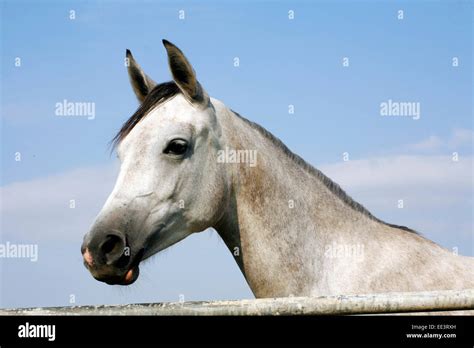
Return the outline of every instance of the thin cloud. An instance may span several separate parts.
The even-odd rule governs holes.
[[[412,188],[418,186],[424,187],[431,186],[431,187],[440,186],[450,190],[456,190],[470,188],[472,181],[472,170],[473,158],[470,156],[466,157],[460,156],[456,162],[452,156],[424,156],[420,155],[406,156],[397,156],[383,157],[349,161],[323,165],[320,169],[338,183],[353,189],[362,189],[381,188],[408,187]]]
[[[116,163],[86,168],[81,168],[50,176],[29,181],[13,183],[0,188],[0,195],[1,199],[0,212],[2,219],[2,239],[8,238],[16,240],[43,240],[47,239],[64,240],[80,240],[87,230],[111,191],[113,187],[118,170]]]
[[[422,141],[404,146],[402,149],[417,152],[426,152],[437,153],[447,151],[452,151],[457,150],[466,146],[472,146],[474,142],[474,133],[471,129],[458,128],[454,128],[449,136],[444,138],[436,135],[431,135],[427,138],[422,140]]]

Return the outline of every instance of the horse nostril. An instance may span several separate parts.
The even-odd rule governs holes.
[[[119,259],[122,255],[124,251],[125,245],[124,238],[118,235],[114,234],[110,234],[106,236],[104,242],[100,245],[100,250],[102,254],[105,258],[107,263],[109,264]]]

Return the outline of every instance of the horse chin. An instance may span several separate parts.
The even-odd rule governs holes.
[[[129,269],[121,276],[100,277],[93,274],[94,278],[99,281],[103,282],[109,285],[130,285],[134,283],[138,278],[140,273],[138,265]]]

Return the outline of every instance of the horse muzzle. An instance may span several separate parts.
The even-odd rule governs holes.
[[[133,283],[138,279],[139,273],[139,266],[144,254],[144,247],[134,251],[128,243],[126,236],[123,232],[117,230],[113,230],[106,233],[95,233],[89,238],[86,237],[81,247],[81,252],[84,259],[84,265],[90,272],[95,279],[106,283],[110,285],[129,285]]]

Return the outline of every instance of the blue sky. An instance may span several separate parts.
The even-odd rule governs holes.
[[[264,126],[310,163],[322,169],[375,214],[391,222],[411,226],[448,248],[457,247],[462,254],[474,255],[472,232],[472,153],[473,147],[472,2],[388,1],[383,3],[372,1],[246,1],[158,2],[138,1],[1,1],[1,130],[2,240],[20,243],[38,242],[41,260],[34,264],[21,260],[0,259],[1,277],[0,306],[64,305],[70,293],[76,294],[78,304],[177,300],[180,293],[190,299],[240,298],[252,296],[225,246],[212,231],[190,238],[150,263],[147,276],[131,289],[118,289],[95,282],[82,267],[79,251],[80,241],[113,186],[117,168],[115,155],[110,155],[109,140],[137,107],[123,62],[126,48],[130,48],[139,63],[157,82],[170,80],[162,38],[166,38],[180,47],[190,59],[206,91],[246,117]],[[389,100],[421,103],[421,119],[380,117],[380,103]],[[95,119],[55,116],[55,104],[64,100],[96,103]],[[30,292],[31,279],[40,284],[44,278],[43,289]],[[460,153],[461,162],[448,161],[453,152]],[[404,197],[407,207],[398,210],[396,201]],[[69,199],[76,199],[77,209],[68,209]],[[342,162],[342,152],[349,152],[350,162]],[[288,104],[295,105],[295,114],[288,114]],[[349,57],[349,67],[342,67],[343,57]],[[15,152],[21,152],[22,161],[14,161]],[[404,11],[403,21],[396,18],[399,9]],[[185,20],[178,19],[179,10],[185,10]],[[288,19],[288,10],[296,12],[293,21]],[[453,56],[459,59],[459,66],[452,67]],[[240,67],[234,67],[234,57],[240,58]],[[14,66],[16,57],[21,58],[21,67]],[[75,20],[69,19],[70,11],[75,11]]]

